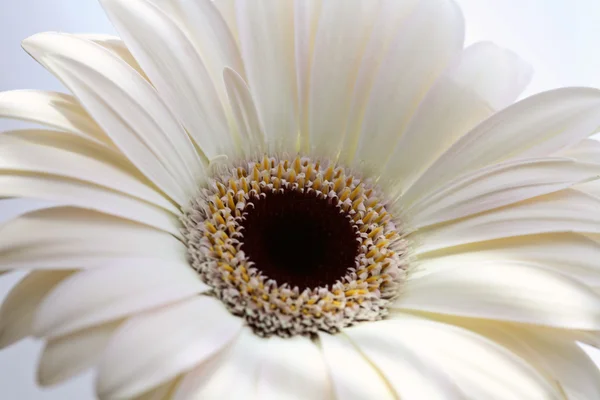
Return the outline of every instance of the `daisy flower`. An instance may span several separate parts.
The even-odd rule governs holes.
[[[530,80],[532,70],[513,53],[487,42],[465,47],[462,13],[450,0],[100,0],[121,37],[56,33],[40,33],[23,41],[23,48],[62,82],[73,95],[31,90],[0,93],[0,117],[30,121],[46,128],[6,131],[0,137],[0,208],[26,197],[47,200],[46,206],[21,207],[0,228],[0,269],[31,271],[9,294],[0,311],[0,344],[5,347],[29,335],[45,340],[37,377],[41,385],[53,385],[93,367],[99,399],[475,399],[600,399],[600,372],[576,342],[597,344],[600,327],[600,143],[588,138],[600,127],[600,90],[570,87],[539,94],[513,104]]]

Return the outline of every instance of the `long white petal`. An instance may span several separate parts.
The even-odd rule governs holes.
[[[88,183],[126,194],[160,207],[176,215],[180,215],[180,210],[161,193],[152,187],[151,183],[146,180],[127,161],[117,154],[91,143],[72,134],[62,132],[35,130],[23,130],[6,132],[0,136],[0,174],[7,176],[14,172],[36,176],[53,176],[67,178]]]
[[[37,381],[43,386],[50,386],[66,380],[94,366],[98,361],[110,338],[121,321],[113,323],[104,324],[54,339],[47,342],[42,352],[38,367],[38,372]]]
[[[139,65],[139,64],[123,41],[119,37],[111,35],[101,34],[78,34],[77,36],[95,43],[112,52],[128,64],[147,80],[149,79]]]
[[[448,148],[420,177],[412,186],[404,188],[403,200],[409,204],[419,197],[423,197],[443,183],[468,172],[512,158],[533,158],[546,156],[575,144],[594,133],[600,125],[600,90],[588,88],[564,88],[550,91],[533,96],[504,109],[477,126]]]
[[[9,199],[0,199],[0,227],[10,221],[28,213],[38,211],[44,209],[57,207],[56,203],[36,199],[22,198],[11,198]]]
[[[203,167],[187,134],[169,112],[153,87],[125,62],[111,52],[92,42],[77,37],[64,34],[47,33],[35,35],[23,41],[24,48],[43,65],[50,70],[70,88],[115,144],[143,173],[168,195],[180,204],[185,204],[196,189],[197,182],[203,178]]]
[[[332,335],[320,332],[319,337],[321,346],[335,394],[335,399],[359,400],[371,398],[375,399],[388,400],[396,399],[396,395],[380,372],[372,365],[344,335]]]
[[[56,129],[73,133],[106,147],[111,147],[110,141],[107,136],[98,125],[87,113],[76,99],[72,96],[63,93],[29,90],[14,90],[0,93],[0,118],[8,118],[22,120],[39,124]]]
[[[404,349],[408,349],[418,363],[406,368],[410,375],[398,374],[391,375],[400,390],[405,385],[421,391],[434,389],[434,384],[439,382],[427,375],[424,376],[424,382],[411,381],[407,378],[419,375],[418,367],[429,367],[430,371],[442,370],[450,381],[462,390],[455,398],[502,400],[539,400],[544,399],[563,400],[563,396],[555,386],[524,360],[515,354],[484,337],[458,327],[425,319],[407,316],[396,319],[361,325],[346,330],[346,334],[378,365],[377,359],[388,360],[389,366],[407,364],[408,360],[391,356],[395,352],[402,354]],[[414,399],[434,399],[433,395],[420,397],[417,391]],[[442,390],[440,398],[447,399],[446,394]],[[414,397],[400,397],[409,400]],[[422,373],[429,371],[425,368]]]
[[[593,139],[585,139],[576,145],[568,148],[560,152],[559,155],[566,157],[573,158],[579,161],[584,162],[600,165],[600,141]]]
[[[316,344],[307,337],[299,336],[288,338],[273,337],[269,338],[256,384],[256,398],[263,400],[278,400],[283,398],[291,400],[313,399],[318,400],[331,398],[332,391],[322,353]]]
[[[127,265],[131,258],[144,259],[157,259],[186,262],[186,247],[171,235],[137,223],[87,210],[64,207],[57,207],[29,213],[0,226],[0,269],[4,270],[17,268],[28,269],[78,269],[105,266],[109,263],[116,262]]]
[[[132,399],[133,400],[172,400],[174,391],[177,386],[179,379],[174,379],[163,384]]]
[[[173,400],[204,399],[255,399],[256,384],[263,360],[267,356],[268,346],[268,339],[261,338],[254,334],[249,328],[245,327],[231,345],[217,355],[184,376],[173,395]],[[235,381],[235,385],[230,384]]]
[[[416,8],[397,32],[383,60],[373,85],[362,122],[360,136],[354,162],[367,172],[377,175],[392,153],[395,146],[428,90],[447,65],[460,51],[463,45],[464,33],[463,19],[460,10],[452,0],[433,0],[419,2]],[[428,46],[421,46],[426,42]]]
[[[146,0],[101,0],[103,7],[130,50],[148,76],[169,109],[181,122],[205,154],[210,159],[226,151],[231,152],[234,148],[226,115],[214,84],[205,65],[191,42],[175,21],[158,7]],[[203,22],[194,21],[199,24]]]
[[[294,24],[293,17],[294,5],[293,1],[266,0],[258,2],[251,0],[238,0],[236,4],[236,13],[242,57],[245,65],[248,83],[255,100],[260,119],[263,126],[270,151],[282,151],[295,152],[298,133],[296,110],[297,102],[294,56]]]
[[[35,313],[42,299],[60,282],[72,273],[72,271],[37,271],[29,274],[15,286],[11,290],[8,295],[4,300],[0,308],[0,348],[4,348],[23,338],[32,334],[32,324]]]
[[[465,49],[462,55],[438,79],[421,103],[404,134],[400,139],[381,179],[398,189],[410,186],[415,179],[449,147],[459,138],[480,122],[497,111],[513,103],[529,82],[532,74],[532,69],[513,53],[489,43],[485,42],[475,44]]]
[[[119,328],[108,345],[100,362],[96,387],[100,398],[125,398],[135,396],[166,382],[179,374],[187,371],[211,357],[230,342],[238,333],[242,325],[242,319],[231,315],[219,300],[205,296],[200,296],[173,306],[146,313],[130,319]]]
[[[209,290],[208,286],[201,281],[199,275],[187,263],[171,262],[160,260],[132,262],[129,266],[118,266],[93,269],[80,272],[63,281],[48,294],[39,306],[34,323],[34,334],[39,337],[54,337],[63,335],[92,326],[97,325],[140,312],[170,304]]]
[[[308,94],[308,113],[309,147],[311,153],[321,156],[334,156],[338,153],[345,134],[344,122],[348,119],[352,98],[352,89],[358,72],[362,54],[368,42],[381,4],[370,0],[331,0],[322,3],[312,58],[312,68],[310,74],[310,88]]]
[[[532,199],[498,209],[461,219],[454,222],[434,226],[417,231],[415,238],[418,242],[415,253],[420,254],[445,248],[472,243],[501,238],[525,235],[546,233],[565,232],[600,233],[600,199],[573,189],[568,189]]]
[[[600,297],[586,285],[562,274],[524,263],[504,261],[491,261],[478,264],[454,264],[454,268],[448,268],[422,276],[413,278],[406,282],[403,293],[393,304],[393,308],[400,309],[425,311],[443,314],[514,322],[572,329],[591,330],[600,330]]]
[[[576,184],[600,176],[599,167],[565,158],[543,158],[509,161],[483,168],[472,173],[452,181],[416,203],[412,207],[408,207],[407,211],[411,216],[411,223],[414,228],[420,228],[457,219],[522,201],[535,197],[567,188]]]
[[[590,285],[600,285],[600,266],[597,261],[600,257],[600,243],[576,233],[555,233],[551,234],[520,236],[470,244],[425,254],[416,260],[416,270],[413,274],[426,274],[446,269],[450,269],[458,265],[478,265],[485,262],[496,262],[500,261],[519,262],[551,270],[568,276]]]

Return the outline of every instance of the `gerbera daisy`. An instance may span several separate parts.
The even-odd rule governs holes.
[[[43,33],[24,40],[23,48],[64,83],[73,95],[34,90],[0,93],[0,116],[38,123],[48,128],[3,132],[0,137],[0,196],[4,198],[39,198],[53,202],[37,208],[24,208],[0,227],[0,270],[32,270],[11,292],[0,310],[0,343],[4,347],[30,335],[47,341],[39,363],[39,383],[50,386],[93,367],[97,373],[97,395],[102,399],[510,399],[600,399],[600,373],[576,341],[596,344],[600,321],[600,143],[588,138],[600,127],[600,90],[570,87],[540,94],[513,104],[532,76],[529,67],[511,52],[486,42],[463,48],[463,19],[452,0],[101,0],[121,37]]]

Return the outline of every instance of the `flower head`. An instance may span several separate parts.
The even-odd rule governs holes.
[[[451,0],[100,0],[121,37],[42,33],[24,40],[23,48],[64,83],[73,95],[36,91],[0,93],[0,117],[23,119],[47,127],[0,134],[0,197],[39,198],[52,203],[22,209],[0,227],[0,270],[32,270],[11,292],[0,310],[0,345],[7,346],[30,334],[47,341],[39,365],[39,383],[48,386],[95,367],[99,398],[247,399],[600,399],[599,371],[576,342],[596,343],[600,324],[600,144],[589,138],[600,126],[600,90],[570,87],[543,93],[513,104],[530,80],[531,69],[513,53],[486,42],[463,48],[463,16]]]

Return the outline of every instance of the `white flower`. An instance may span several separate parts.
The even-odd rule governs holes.
[[[543,93],[511,105],[530,80],[531,70],[513,53],[484,42],[463,49],[463,20],[452,0],[101,0],[122,38],[44,32],[23,41],[24,49],[62,81],[74,96],[37,90],[0,93],[0,116],[31,121],[48,128],[4,132],[0,137],[0,198],[43,198],[49,205],[20,210],[0,228],[0,270],[32,270],[8,295],[0,311],[0,344],[5,347],[31,334],[47,341],[39,364],[41,385],[58,383],[92,367],[96,369],[99,398],[188,399],[599,399],[600,373],[575,341],[597,344],[600,316],[600,143],[587,138],[600,127],[600,90],[571,87]],[[3,199],[0,208],[15,200]]]

